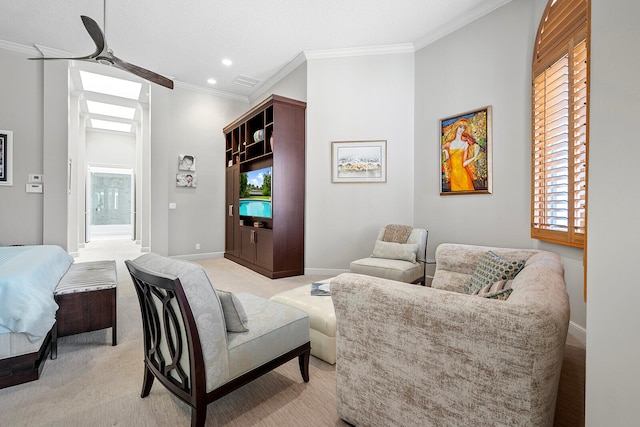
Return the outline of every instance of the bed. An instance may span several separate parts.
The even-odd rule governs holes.
[[[40,373],[50,350],[51,331],[56,321],[56,313],[58,306],[54,299],[54,290],[73,262],[73,258],[59,246],[51,245],[0,247],[0,388],[6,387],[38,379]]]

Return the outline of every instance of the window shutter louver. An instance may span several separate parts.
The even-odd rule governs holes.
[[[532,191],[531,234],[532,238],[581,247],[585,244],[587,204],[588,122],[588,61],[587,22],[588,2],[584,0],[556,0],[548,4],[539,28],[535,48],[532,69],[533,74],[532,91]]]

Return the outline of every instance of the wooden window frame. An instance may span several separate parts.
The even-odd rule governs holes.
[[[586,248],[587,209],[589,102],[589,0],[549,0],[538,29],[532,65],[532,168],[531,211],[531,238],[581,248]],[[556,202],[554,194],[563,194],[563,200]],[[561,166],[554,170],[555,165]],[[555,223],[565,221],[560,225]]]

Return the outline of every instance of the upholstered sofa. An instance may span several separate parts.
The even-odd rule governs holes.
[[[436,268],[431,288],[350,273],[343,274],[332,280],[332,295],[337,321],[337,409],[341,418],[357,426],[516,426],[552,426],[557,392],[569,319],[569,304],[561,258],[552,252],[452,244],[441,244],[436,250]],[[508,260],[527,260],[510,284],[512,290],[506,301],[467,294],[465,290],[481,261],[490,251]]]

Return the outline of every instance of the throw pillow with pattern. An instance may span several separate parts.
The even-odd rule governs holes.
[[[490,299],[505,300],[509,297],[513,290],[511,287],[512,280],[501,280],[486,286],[472,293],[474,295],[481,297]]]
[[[500,280],[512,280],[520,271],[524,266],[527,260],[510,260],[502,257],[489,250],[481,258],[471,278],[469,283],[466,284],[464,289],[467,294],[472,294],[477,291]]]

